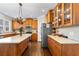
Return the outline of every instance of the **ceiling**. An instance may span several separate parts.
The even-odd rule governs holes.
[[[23,4],[22,9],[22,17],[24,18],[33,17],[31,18],[36,18],[42,15],[46,14],[49,9],[52,9],[57,5],[53,3],[21,3]],[[4,14],[14,18],[18,17],[19,11],[19,4],[17,3],[0,3],[0,12],[4,13]]]

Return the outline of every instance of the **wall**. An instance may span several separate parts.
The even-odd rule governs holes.
[[[62,28],[58,29],[59,33],[62,34],[63,34],[69,37],[70,39],[79,41],[79,26],[74,26],[74,27]]]
[[[38,17],[38,41],[41,41],[41,24],[44,23],[45,19],[45,15],[41,15],[43,16]]]

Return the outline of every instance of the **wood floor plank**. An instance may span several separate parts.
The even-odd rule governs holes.
[[[22,56],[51,56],[50,52],[49,52],[48,48],[42,48],[41,46],[41,42],[29,42],[29,46],[25,51]]]

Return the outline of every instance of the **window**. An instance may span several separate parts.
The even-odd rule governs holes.
[[[0,34],[4,33],[3,32],[3,21],[4,20],[0,19]]]
[[[8,32],[9,32],[9,21],[5,21],[5,31]]]

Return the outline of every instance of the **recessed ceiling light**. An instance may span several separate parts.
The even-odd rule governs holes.
[[[43,12],[45,12],[44,8],[42,11]]]

